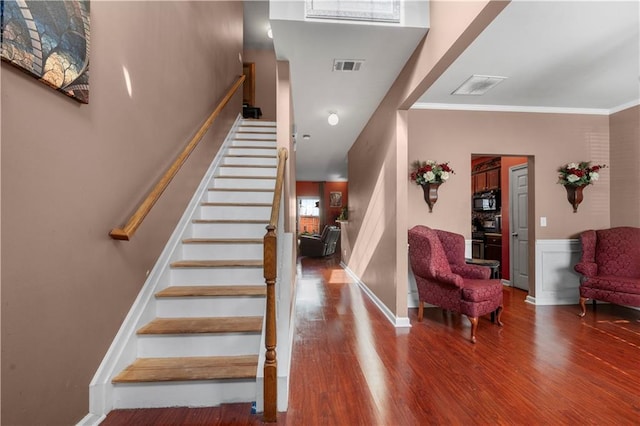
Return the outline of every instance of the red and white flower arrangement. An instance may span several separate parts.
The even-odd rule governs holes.
[[[558,169],[559,175],[558,183],[563,185],[576,186],[585,186],[591,184],[599,179],[599,171],[603,168],[608,167],[605,165],[591,165],[591,162],[580,162],[578,163],[569,163],[563,166]]]
[[[438,163],[435,161],[429,160],[427,161],[415,161],[411,164],[412,170],[410,174],[410,179],[418,185],[422,185],[428,183],[444,183],[450,178],[451,174],[455,174],[454,170],[450,167],[448,162],[442,163]]]

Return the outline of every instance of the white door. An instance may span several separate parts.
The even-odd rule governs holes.
[[[510,273],[513,286],[524,290],[529,291],[529,287],[528,264],[529,260],[528,251],[528,173],[527,164],[515,166],[509,169],[510,178],[509,182],[510,198],[510,261],[511,268]]]

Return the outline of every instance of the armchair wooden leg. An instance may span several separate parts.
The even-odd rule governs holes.
[[[422,321],[423,317],[424,302],[423,301],[419,301],[418,314],[418,321]]]
[[[499,326],[503,326],[503,324],[501,321],[501,315],[503,311],[503,305],[500,305],[496,310],[496,322]]]
[[[478,324],[478,317],[469,317],[468,315],[468,317],[471,322],[472,327],[471,328],[471,342],[475,344],[476,342],[476,332]]]
[[[581,309],[581,313],[577,315],[580,317],[584,317],[586,313],[586,305],[585,305],[588,298],[583,297],[581,296],[579,301]]]

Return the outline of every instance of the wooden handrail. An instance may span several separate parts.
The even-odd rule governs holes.
[[[267,287],[265,333],[265,345],[266,349],[264,369],[264,406],[263,421],[268,422],[277,422],[277,370],[276,347],[276,295],[275,286],[277,275],[277,236],[276,229],[278,221],[283,188],[285,168],[288,152],[286,148],[281,148],[278,152],[278,162],[275,188],[270,219],[264,239],[264,276]]]
[[[129,241],[157,201],[200,141],[211,126],[214,121],[228,103],[235,93],[245,80],[245,75],[240,75],[236,81],[200,128],[173,163],[170,167],[160,179],[123,228],[115,228],[111,230],[110,235],[112,239]]]

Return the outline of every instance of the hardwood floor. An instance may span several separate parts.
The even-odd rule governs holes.
[[[590,305],[585,318],[579,319],[579,306],[535,306],[524,303],[526,292],[505,286],[504,328],[496,327],[486,316],[479,321],[476,345],[469,343],[470,324],[467,318],[435,308],[425,309],[425,319],[417,323],[417,309],[410,309],[411,328],[396,330],[339,266],[337,259],[312,259],[304,258],[297,291],[296,333],[294,339],[289,410],[278,415],[278,423],[286,425],[405,425],[429,424],[474,425],[497,424],[522,425],[592,424],[597,425],[640,425],[640,311],[613,305],[598,305],[596,312]],[[249,404],[230,404],[222,407],[194,409],[115,410],[107,416],[102,425],[262,425],[261,415],[251,415]]]

